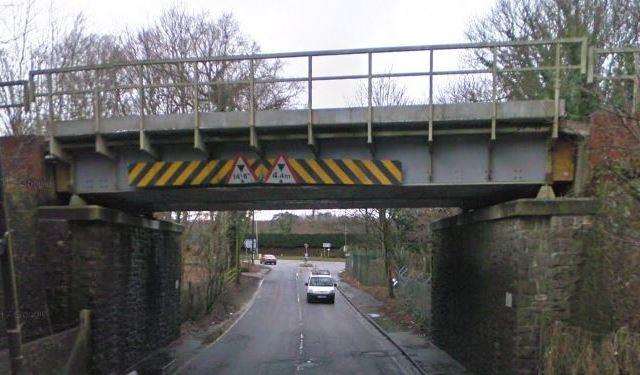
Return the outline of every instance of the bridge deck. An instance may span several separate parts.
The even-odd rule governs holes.
[[[415,135],[426,134],[426,126],[420,126],[428,122],[429,117],[428,106],[419,105],[392,107],[373,107],[374,129],[391,131],[377,134],[373,136],[387,136],[400,131],[414,131],[406,135]],[[440,125],[436,132],[449,128],[453,125],[469,127],[476,130],[490,123],[492,116],[492,103],[460,103],[434,105],[434,122]],[[357,130],[366,131],[368,108],[313,109],[313,124],[319,138],[325,133],[338,132],[334,135],[340,138],[339,132]],[[548,124],[554,113],[554,102],[550,100],[538,100],[534,101],[515,101],[499,103],[497,107],[497,120],[503,123],[516,123],[521,127],[533,123],[537,125]],[[308,124],[308,110],[295,110],[260,111],[256,113],[256,126],[262,135],[268,135],[272,131],[285,130],[289,133],[297,128],[305,130]],[[216,135],[248,131],[249,112],[212,112],[199,114],[199,127],[204,133]],[[155,115],[145,117],[144,128],[149,134],[161,136],[165,132],[172,133],[193,131],[195,127],[195,113],[185,114]],[[122,138],[127,135],[138,135],[141,121],[139,115],[113,118],[101,118],[98,131],[108,139]],[[96,132],[96,121],[92,119],[56,122],[54,134],[62,141],[72,141],[77,138],[92,137]],[[483,132],[487,132],[489,128],[485,126]],[[219,137],[211,140],[224,140]]]
[[[250,146],[246,112],[200,113],[200,128],[209,155],[194,147],[194,117],[191,113],[146,117],[145,124],[148,139],[158,153],[155,157],[139,149],[140,119],[136,116],[102,119],[101,132],[112,155],[110,159],[94,150],[96,130],[91,120],[58,122],[56,136],[73,160],[72,190],[92,203],[144,211],[219,209],[345,208],[381,206],[393,207],[456,206],[476,207],[514,198],[531,197],[547,179],[548,142],[554,110],[554,101],[501,102],[498,108],[497,138],[491,141],[492,103],[445,104],[436,106],[433,144],[427,143],[428,115],[425,106],[383,107],[374,108],[374,150],[366,143],[367,108],[325,109],[314,110],[315,137],[319,140],[315,154],[307,143],[307,110],[259,111],[256,122],[262,155]],[[292,186],[273,186],[263,181],[278,155],[286,155],[299,181]],[[233,161],[240,154],[261,181],[247,185],[233,185],[228,182]],[[391,186],[384,186],[385,175],[396,174]]]

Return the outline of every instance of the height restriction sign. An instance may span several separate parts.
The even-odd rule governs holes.
[[[270,184],[296,184],[297,181],[287,160],[282,154],[276,160],[268,174],[266,180],[265,178],[265,183]]]
[[[249,166],[248,162],[241,156],[237,156],[234,166],[230,174],[228,179],[227,184],[249,184],[256,183],[257,179],[253,171]]]

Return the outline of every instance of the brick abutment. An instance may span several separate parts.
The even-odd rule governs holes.
[[[431,225],[434,236],[434,266],[432,299],[433,309],[433,333],[436,343],[475,373],[507,373],[538,374],[542,356],[545,330],[553,320],[569,318],[573,308],[582,250],[580,241],[575,240],[581,232],[589,229],[597,205],[590,199],[562,199],[544,200],[528,199],[509,202],[442,220]]]

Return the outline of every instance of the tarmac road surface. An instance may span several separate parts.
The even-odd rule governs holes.
[[[301,261],[279,260],[266,277],[247,311],[223,336],[180,369],[180,374],[279,374],[416,374],[417,372],[395,347],[375,329],[337,292],[335,304],[307,304],[304,283],[311,269],[300,266]],[[345,267],[343,262],[312,262],[319,268],[330,269],[335,276]]]

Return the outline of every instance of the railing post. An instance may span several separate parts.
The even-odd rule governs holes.
[[[54,157],[59,160],[69,163],[70,159],[57,140],[56,141],[55,134],[54,121],[53,92],[52,73],[47,73],[47,94],[48,112],[48,116],[46,128],[48,134],[49,144],[49,153]]]
[[[496,140],[497,124],[497,81],[498,77],[497,60],[497,51],[496,47],[491,47],[492,61],[491,71],[492,77],[492,88],[491,99],[492,103],[491,124],[490,137],[487,149],[487,160],[486,181],[493,181],[493,159],[494,144]]]
[[[30,103],[34,103],[36,99],[36,87],[34,79],[34,76],[32,72],[29,72],[29,78],[28,82],[29,88],[28,87],[29,95],[29,101]]]
[[[632,110],[632,114],[635,115],[637,114],[639,109],[638,108],[639,102],[638,98],[639,92],[640,80],[637,75],[634,79],[633,82],[634,86],[633,91],[632,106],[633,106]]]
[[[595,59],[596,53],[593,47],[589,47],[588,52],[588,61],[587,78],[587,82],[589,83],[593,83],[594,79]]]
[[[145,112],[146,104],[146,99],[144,85],[143,67],[144,66],[140,65],[138,71],[139,75],[138,80],[138,86],[140,101],[140,125],[139,130],[140,134],[139,141],[139,149],[149,154],[154,158],[158,159],[159,155],[157,151],[152,146],[148,137],[146,133],[146,116]]]
[[[588,62],[588,53],[589,49],[588,44],[588,37],[584,37],[581,42],[581,74],[587,74]]]
[[[99,94],[96,86],[94,86],[92,93],[93,108],[94,114],[94,129],[96,134],[100,134],[101,127],[100,122],[100,105],[99,100],[100,102]]]
[[[434,119],[433,96],[433,58],[434,52],[432,48],[429,51],[429,117],[428,140],[429,142],[433,142],[433,124]]]
[[[198,150],[204,153],[208,153],[208,151],[200,130],[200,120],[199,87],[199,79],[198,62],[196,62],[195,67],[194,78],[195,82],[192,86],[194,106],[194,149]]]
[[[632,109],[632,113],[635,117],[639,110],[638,106],[639,104],[639,97],[638,99],[640,88],[640,53],[633,53],[635,76],[633,81],[634,87],[633,86]]]
[[[492,75],[492,101],[491,134],[491,141],[495,141],[496,137],[497,107],[497,52],[495,47],[491,48],[492,56],[492,69],[491,67]]]
[[[28,112],[30,109],[30,100],[29,87],[29,83],[28,81],[23,84],[23,107],[25,112]]]
[[[256,107],[255,98],[255,63],[254,59],[250,59],[250,116],[249,120],[250,132],[249,136],[250,146],[256,153],[260,154],[260,148],[258,143],[258,139],[256,129],[256,116],[255,111]]]
[[[308,140],[308,145],[311,149],[315,156],[317,156],[317,147],[314,136],[313,125],[313,77],[312,56],[308,56],[308,75],[307,79],[308,93],[308,101],[307,105],[308,109],[308,132],[307,136]]]
[[[146,101],[144,88],[143,69],[141,65],[138,70],[139,75],[138,80],[138,85],[140,104],[140,131],[143,131],[145,128],[145,111]]]
[[[94,85],[92,94],[93,98],[93,103],[95,134],[95,152],[108,158],[115,160],[115,156],[111,153],[107,146],[105,141],[101,133],[101,97],[98,88]],[[95,82],[99,82],[97,78]]]
[[[429,49],[429,91],[428,95],[429,105],[428,138],[428,145],[429,159],[427,167],[427,173],[428,181],[431,182],[433,181],[433,158],[434,154],[433,150],[434,130],[434,117],[433,94],[433,74],[434,66],[433,61],[434,57],[434,53],[433,49]]]
[[[52,72],[47,75],[47,91],[48,113],[48,128],[47,130],[52,138],[53,134],[53,120],[54,116],[53,107],[53,97],[52,93],[53,89],[52,78]]]
[[[367,125],[367,143],[370,147],[371,151],[373,155],[373,145],[374,147],[373,138],[373,119],[372,98],[373,94],[372,79],[372,53],[368,51],[368,78],[367,76],[368,84],[368,102]]]
[[[555,67],[554,84],[554,114],[553,127],[551,137],[554,139],[558,138],[559,124],[560,100],[560,80],[561,46],[560,42],[556,42],[555,47]]]

